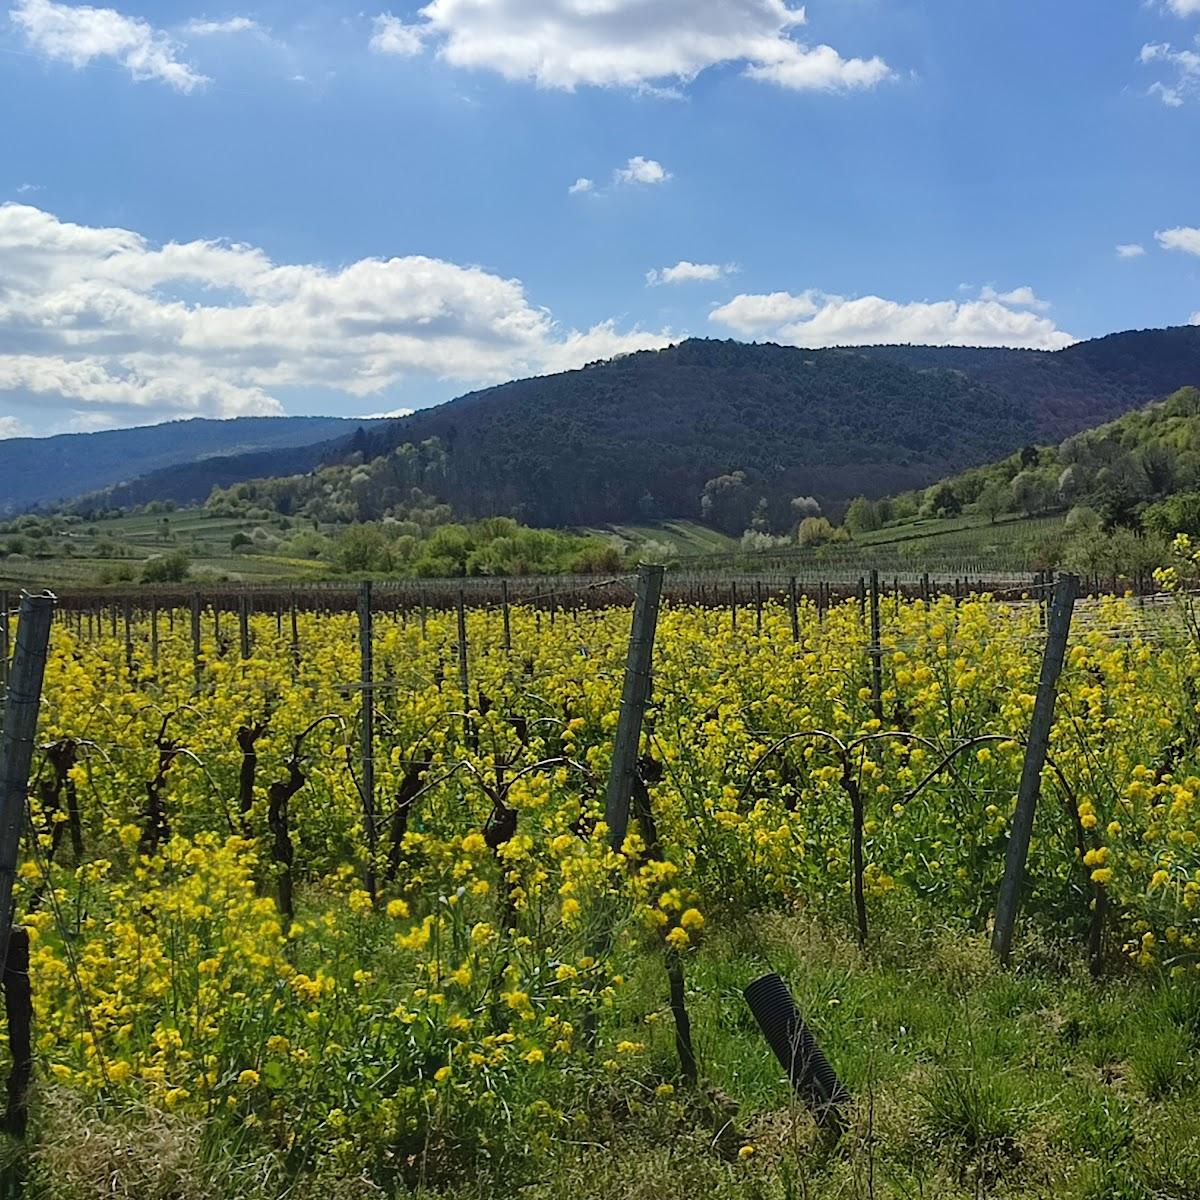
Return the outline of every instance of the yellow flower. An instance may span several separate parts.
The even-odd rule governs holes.
[[[260,1080],[260,1076],[258,1072],[252,1069],[245,1069],[239,1074],[237,1082],[239,1087],[250,1089],[256,1088],[259,1084]]]
[[[523,1057],[525,1062],[532,1065],[543,1063],[545,1058],[544,1052],[539,1048],[536,1047],[529,1050]]]
[[[687,948],[691,942],[687,930],[677,926],[667,934],[665,939],[667,944],[676,950],[682,950]]]
[[[755,1146],[749,1144],[745,1144],[738,1150],[738,1157],[740,1161],[745,1161],[753,1157],[756,1152]]]
[[[679,919],[679,925],[688,930],[701,928],[704,924],[705,919],[698,909],[694,908],[690,908],[683,912]]]
[[[389,901],[386,907],[386,913],[389,918],[396,919],[400,919],[407,918],[410,914],[409,905],[402,899],[396,898]]]
[[[435,1073],[434,1076],[435,1081],[440,1084],[447,1082],[451,1078],[452,1072],[451,1066],[441,1066]]]

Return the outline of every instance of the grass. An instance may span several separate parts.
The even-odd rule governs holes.
[[[696,1094],[680,1088],[669,1102],[637,1105],[607,1089],[600,1067],[576,1100],[591,1120],[576,1133],[569,1110],[548,1144],[501,1182],[487,1172],[447,1179],[439,1194],[455,1200],[478,1200],[499,1194],[534,1200],[874,1200],[1053,1197],[1057,1200],[1197,1200],[1200,1196],[1200,1080],[1193,1064],[1200,1049],[1200,989],[1132,975],[1092,982],[1076,947],[1025,947],[1026,965],[1006,974],[994,965],[984,940],[957,933],[922,933],[896,912],[886,932],[861,953],[844,934],[795,915],[760,915],[712,937],[687,963],[687,998],[704,1077]],[[236,1161],[206,1140],[204,1126],[141,1110],[90,1107],[54,1086],[42,1086],[28,1155],[10,1146],[4,1194],[67,1200],[106,1196],[157,1200],[384,1195],[347,1159],[323,1161],[304,1180],[284,1184],[269,1161]],[[778,969],[856,1103],[849,1131],[838,1141],[821,1132],[794,1101],[740,994],[745,984],[767,969]],[[646,958],[637,969],[630,1003],[614,1018],[651,1049],[645,1094],[676,1075],[674,1040],[660,964]]]

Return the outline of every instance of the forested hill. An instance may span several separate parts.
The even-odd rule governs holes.
[[[0,511],[13,512],[33,505],[67,499],[175,465],[193,463],[214,456],[237,456],[245,453],[282,449],[327,442],[332,438],[346,438],[357,426],[354,422],[328,417],[248,417],[225,420],[195,419],[134,428],[36,438],[0,439]],[[271,472],[271,460],[265,458],[261,470]]]
[[[1030,442],[1054,442],[1189,384],[1200,384],[1200,327],[1112,335],[1056,352],[904,346],[817,350],[696,339],[567,372],[492,387],[264,467],[263,457],[218,460],[182,471],[170,470],[113,493],[118,505],[165,497],[185,502],[203,500],[212,485],[310,469],[309,463],[384,455],[400,445],[437,438],[447,452],[448,466],[438,494],[464,516],[510,514],[534,525],[568,525],[698,514],[705,483],[733,472],[745,472],[745,491],[785,510],[791,497],[812,495],[835,510],[853,496],[895,494],[1011,452]]]
[[[1166,329],[1124,332],[1082,342],[1053,353],[1018,349],[911,346],[885,346],[862,348],[858,353],[916,368],[960,370],[995,387],[1034,413],[1041,441],[1056,440],[1115,417],[1146,402],[1166,396],[1181,387],[1200,384],[1200,326],[1185,326]]]
[[[437,437],[450,454],[446,499],[472,513],[512,512],[533,523],[561,524],[624,520],[643,514],[696,515],[705,481],[737,469],[748,473],[752,490],[776,503],[808,493],[835,507],[856,494],[878,495],[931,482],[946,472],[940,464],[974,465],[1033,441],[1057,440],[1194,381],[1200,384],[1200,328],[1186,328],[1111,336],[1054,353],[1016,350],[903,347],[813,351],[777,346],[693,340],[660,352],[644,352],[561,375],[520,381],[469,395],[372,432],[360,444],[368,457],[402,443]]]

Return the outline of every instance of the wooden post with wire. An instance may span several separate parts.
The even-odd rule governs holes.
[[[4,1000],[12,1062],[7,1088],[7,1101],[3,1121],[4,1132],[23,1139],[28,1129],[28,1091],[33,1069],[33,1054],[31,1030],[33,1011],[29,966],[30,939],[28,929],[15,925],[10,931],[3,971]]]
[[[510,652],[512,648],[510,611],[508,583],[507,579],[501,579],[501,586],[503,631],[503,644],[505,652]]]
[[[193,593],[190,602],[191,636],[195,686],[197,690],[201,687],[202,675],[201,640],[201,600],[198,593]]]
[[[457,627],[457,654],[459,687],[465,711],[469,711],[470,705],[468,651],[464,589],[459,588],[456,607]]]
[[[640,564],[638,570],[631,633],[628,648],[621,704],[606,795],[605,816],[610,846],[619,852],[626,838],[640,740],[645,710],[650,695],[653,652],[664,572],[662,565]]]
[[[798,643],[800,639],[797,593],[797,578],[793,576],[789,579],[788,599],[791,634],[793,643]]]
[[[158,602],[156,598],[151,600],[150,619],[150,643],[151,663],[153,668],[157,669],[159,660],[159,619]]]
[[[1027,859],[1055,707],[1058,680],[1063,666],[1074,606],[1079,587],[1079,578],[1071,573],[1058,577],[1049,612],[1047,638],[1027,743],[1022,775],[1008,843],[1005,868],[997,903],[991,950],[1007,966],[1024,883]]]
[[[883,718],[882,685],[882,659],[879,580],[878,570],[872,569],[870,575],[870,639],[869,652],[871,671],[871,686],[872,708],[874,718],[882,724]]]
[[[12,895],[18,862],[21,837],[26,822],[28,799],[28,785],[50,633],[56,599],[51,593],[21,596],[15,651],[10,674],[0,759],[0,964],[6,961],[11,921]]]
[[[7,686],[9,671],[9,661],[11,653],[10,636],[10,611],[11,597],[7,591],[1,591],[0,596],[0,691]]]
[[[249,596],[243,593],[238,598],[239,642],[240,658],[243,662],[250,658],[250,632],[249,627],[250,605]]]
[[[358,614],[360,649],[361,726],[361,786],[364,823],[368,852],[368,863],[366,873],[366,889],[374,901],[376,893],[376,860],[377,838],[375,804],[373,671],[373,642],[372,587],[370,580],[364,580],[359,587]]]

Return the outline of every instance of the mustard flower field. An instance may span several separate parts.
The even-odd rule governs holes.
[[[884,600],[881,692],[874,704],[867,616],[854,599],[827,610],[768,603],[760,616],[684,605],[663,608],[628,838],[613,851],[604,822],[604,794],[620,702],[631,610],[511,610],[508,650],[498,607],[469,610],[463,694],[455,613],[374,615],[373,790],[364,789],[359,629],[354,614],[299,613],[295,633],[271,612],[252,615],[247,658],[233,616],[203,613],[201,659],[194,662],[188,611],[159,612],[154,642],[144,613],[130,633],[64,613],[52,632],[16,916],[30,931],[36,1067],[29,1137],[5,1151],[11,1194],[57,1197],[514,1196],[955,1196],[1198,1197],[1200,1189],[1200,655],[1187,596],[1107,599],[1080,602],[1062,675],[1012,967],[996,967],[986,949],[1045,640],[1040,602]],[[755,976],[782,973],[854,1102],[848,1133],[832,1140],[796,1101],[739,994]]]

